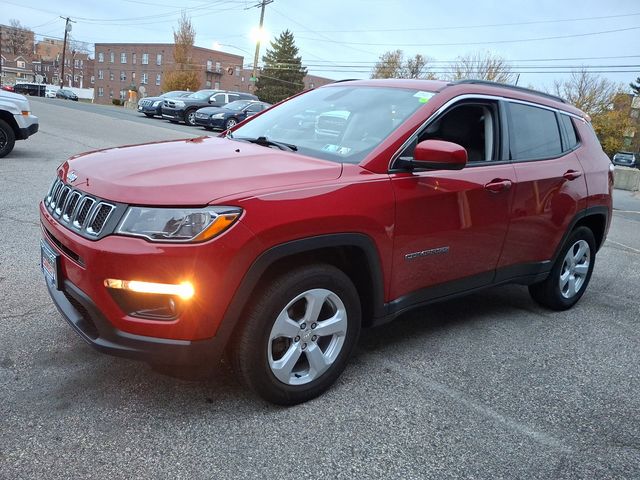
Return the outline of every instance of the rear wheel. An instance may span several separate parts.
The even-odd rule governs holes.
[[[579,227],[571,233],[560,253],[547,279],[542,282],[529,286],[529,291],[533,299],[541,305],[554,310],[565,310],[572,307],[581,297],[584,293],[590,280],[594,266],[596,249],[594,235],[588,227]]]
[[[15,134],[13,130],[10,125],[6,122],[0,118],[0,158],[1,158],[7,155],[13,150],[15,143]]]
[[[229,129],[233,127],[238,123],[236,119],[234,118],[229,118],[225,123],[225,129]]]
[[[231,356],[234,369],[244,383],[266,400],[280,405],[292,405],[312,399],[326,391],[341,374],[359,337],[361,318],[359,297],[351,280],[340,270],[332,266],[321,264],[305,266],[276,278],[261,291],[249,309],[237,337]]]

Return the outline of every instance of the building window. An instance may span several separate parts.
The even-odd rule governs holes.
[[[113,91],[114,90],[110,89],[109,96],[111,98],[113,98],[114,94],[113,96]]]
[[[23,61],[17,61],[17,67],[20,68],[25,68],[25,62]]]
[[[206,88],[211,88],[211,82],[212,81],[208,80],[206,82]]]
[[[119,93],[120,99],[121,100],[125,100],[127,96],[127,91],[125,89],[121,89]]]
[[[156,57],[156,65],[160,66],[161,64],[162,66],[162,54],[157,54]]]
[[[240,76],[240,67],[236,66],[235,69],[235,74],[236,76]]]
[[[149,62],[149,54],[147,53],[143,53],[141,62],[143,65],[147,65]]]
[[[122,52],[121,55],[120,60],[121,64],[126,64],[127,62],[127,57],[125,52]]]
[[[104,91],[103,87],[98,87],[98,97],[103,97],[104,95]]]
[[[155,82],[157,86],[160,86],[161,84],[161,74],[156,74],[156,82]]]
[[[91,84],[95,84],[95,76],[91,76],[90,79]]]
[[[148,82],[148,74],[145,72],[144,71],[141,75],[141,84],[146,85]]]
[[[122,81],[126,81],[126,73],[123,71],[121,71],[120,75],[120,79],[121,83]]]
[[[221,63],[219,62],[215,62],[215,72],[220,73],[221,71]]]
[[[211,60],[207,60],[207,65],[206,70],[209,71],[213,71],[213,62]]]
[[[214,87],[214,89],[220,89],[220,82],[215,82]]]
[[[114,63],[115,61],[115,54],[114,52],[110,52],[110,63]]]
[[[137,73],[133,72],[132,71],[131,76],[132,81],[136,79],[136,74]]]
[[[104,61],[104,53],[102,52],[98,52],[98,61],[99,63],[103,63]]]
[[[135,64],[137,63],[137,55],[136,53],[132,53],[132,63]]]

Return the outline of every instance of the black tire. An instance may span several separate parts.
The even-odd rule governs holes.
[[[225,130],[229,129],[235,126],[238,122],[236,118],[230,118],[226,120],[225,125]]]
[[[592,231],[586,227],[578,227],[568,237],[555,262],[549,275],[544,281],[529,286],[530,295],[539,304],[550,309],[561,311],[570,308],[578,302],[584,293],[589,283],[595,263],[596,250],[595,239]],[[565,284],[566,288],[561,286],[561,275],[573,276],[575,284],[577,286],[578,278],[575,274],[579,265],[571,265],[567,260],[570,249],[572,257],[580,253],[579,249],[584,241],[588,246],[587,257],[581,255],[582,260],[587,260],[586,273],[580,278],[579,288],[571,287],[571,283]],[[586,268],[583,262],[581,268]],[[574,273],[571,268],[576,269]]]
[[[204,126],[203,128],[208,131],[212,131],[213,129],[212,127],[208,126]]]
[[[11,127],[8,123],[1,119],[0,120],[0,158],[4,157],[10,153],[13,149],[15,144],[15,133]]]
[[[230,353],[232,366],[242,382],[267,401],[281,405],[292,405],[304,402],[319,396],[331,386],[343,371],[358,339],[361,325],[361,312],[359,296],[352,282],[341,270],[329,265],[317,264],[304,266],[282,274],[259,288],[255,299],[250,305],[235,335],[235,342]],[[299,356],[297,361],[292,362],[290,372],[292,381],[309,376],[307,383],[293,385],[279,380],[270,365],[274,343],[284,341],[290,342],[283,347],[286,351],[278,360],[294,349]],[[292,303],[298,296],[315,292],[329,292],[333,295],[322,300],[322,307],[316,323],[307,326],[301,318],[297,320],[290,312],[305,313],[308,306],[306,297]],[[294,317],[293,329],[300,328],[300,334],[295,339],[287,340],[283,336],[271,341],[272,330],[279,315],[286,309],[288,318]],[[339,318],[338,312],[343,306],[347,321],[340,322],[347,331],[331,336],[309,337],[314,332],[323,332],[323,313],[333,319]],[[342,343],[330,365],[316,376],[312,371],[309,353],[328,355],[339,338]],[[303,373],[293,372],[297,365]],[[335,310],[332,314],[332,307],[336,305]],[[304,375],[305,361],[307,370]]]
[[[149,118],[155,117],[154,116],[154,114],[148,113],[144,113],[145,116]]]
[[[196,109],[190,109],[185,111],[184,116],[184,121],[187,126],[195,126],[195,117]]]

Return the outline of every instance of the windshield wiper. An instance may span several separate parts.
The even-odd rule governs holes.
[[[233,139],[245,141],[256,144],[269,147],[275,146],[281,150],[297,151],[299,149],[296,145],[283,142],[276,141],[268,139],[264,136],[262,136],[255,138],[250,138],[232,137]]]

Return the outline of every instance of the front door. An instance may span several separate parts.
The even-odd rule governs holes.
[[[467,149],[469,162],[462,171],[391,172],[391,179],[396,198],[396,219],[394,231],[394,252],[391,297],[397,304],[395,308],[400,309],[406,304],[416,303],[483,286],[492,282],[508,228],[509,214],[513,198],[514,168],[506,159],[501,144],[501,119],[499,103],[484,100],[472,101],[466,100],[453,106],[419,132],[400,157],[406,159],[411,157],[412,150],[419,141],[432,138],[458,143]]]

